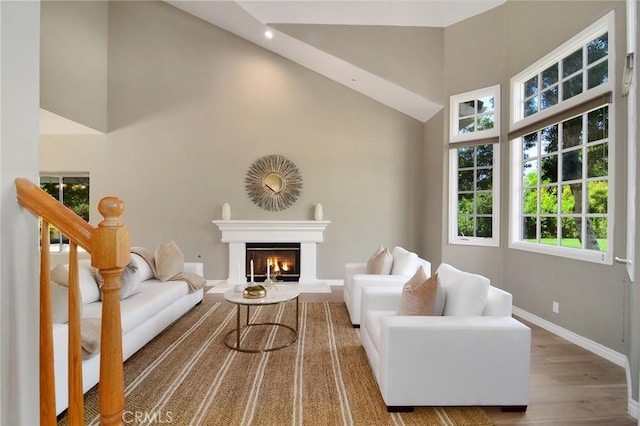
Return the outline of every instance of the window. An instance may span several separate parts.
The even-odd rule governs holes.
[[[450,161],[449,168],[449,243],[454,244],[499,246],[499,144],[499,85],[487,88],[452,96],[450,103],[451,142],[449,152]]]
[[[79,216],[88,222],[90,205],[89,198],[89,177],[88,173],[49,173],[43,172],[40,176],[40,187],[46,192],[71,209]],[[68,250],[68,239],[63,235],[54,227],[50,225],[50,234],[51,252],[62,252]]]
[[[538,62],[512,79],[512,122],[510,136],[512,147],[510,247],[595,262],[611,263],[613,200],[613,180],[610,172],[613,168],[613,117],[611,100],[613,54],[608,50],[613,31],[613,13],[596,23]]]
[[[491,87],[464,93],[450,97],[450,142],[457,142],[475,140],[490,137],[499,136],[500,127],[499,122],[499,110],[498,106],[499,98],[499,85]]]

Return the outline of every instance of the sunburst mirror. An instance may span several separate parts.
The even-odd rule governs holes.
[[[245,180],[247,192],[254,203],[265,210],[272,211],[284,210],[293,204],[301,193],[302,185],[302,177],[296,165],[286,158],[280,155],[269,155],[260,158],[253,163],[249,169]]]

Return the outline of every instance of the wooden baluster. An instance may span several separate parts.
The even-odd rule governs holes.
[[[129,230],[121,223],[120,218],[124,211],[124,204],[120,199],[113,197],[106,197],[99,202],[98,209],[104,219],[92,233],[92,265],[99,269],[104,281],[102,288],[101,356],[100,363],[99,401],[100,422],[104,425],[123,425],[124,397],[124,388],[121,319],[119,293],[121,285],[119,277],[130,259],[130,243]]]
[[[53,347],[53,338],[50,273],[50,251],[49,223],[43,220],[41,224],[40,276],[40,280],[39,284],[40,290],[40,330],[39,334],[40,344],[39,364],[40,372],[40,421],[41,425],[56,425],[55,379],[54,374]]]
[[[69,425],[76,426],[84,426],[84,408],[83,389],[82,366],[81,329],[80,309],[81,299],[79,287],[78,259],[77,252],[77,244],[70,240],[68,291],[69,304],[68,305],[69,318],[68,325],[68,354],[69,386],[68,390],[69,396],[68,421]]]

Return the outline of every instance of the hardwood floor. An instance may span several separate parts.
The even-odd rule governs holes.
[[[532,329],[531,398],[526,413],[504,413],[497,407],[484,408],[487,414],[496,425],[584,425],[615,426],[638,425],[637,421],[627,414],[627,388],[625,372],[623,368],[559,337],[537,326],[520,319],[524,323]],[[301,294],[300,301],[327,301],[342,302],[342,287],[332,287],[332,294]],[[205,294],[205,300],[213,302],[223,300],[220,294]]]
[[[526,321],[519,319],[532,329],[531,393],[530,402],[526,413],[502,413],[499,408],[490,408],[485,410],[491,419],[498,425],[614,425],[638,425],[637,421],[627,414],[627,389],[625,369],[543,329]]]

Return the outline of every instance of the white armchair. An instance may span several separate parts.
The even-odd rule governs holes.
[[[397,316],[402,296],[401,292],[376,288],[364,288],[362,296],[361,340],[388,411],[412,411],[414,406],[500,406],[506,411],[525,411],[529,400],[530,353],[531,338],[530,329],[511,317],[512,295],[490,285],[482,315],[471,316]],[[447,311],[446,305],[453,300],[445,300],[445,315]]]
[[[400,247],[395,247],[392,252],[394,261],[390,275],[367,274],[367,263],[347,263],[345,266],[345,275],[343,291],[343,298],[350,316],[352,325],[356,328],[360,326],[362,291],[363,288],[385,288],[394,290],[400,292],[403,286],[407,281],[416,271],[418,267],[422,265],[427,275],[431,275],[431,266],[430,262],[420,258],[414,253],[408,251]]]

